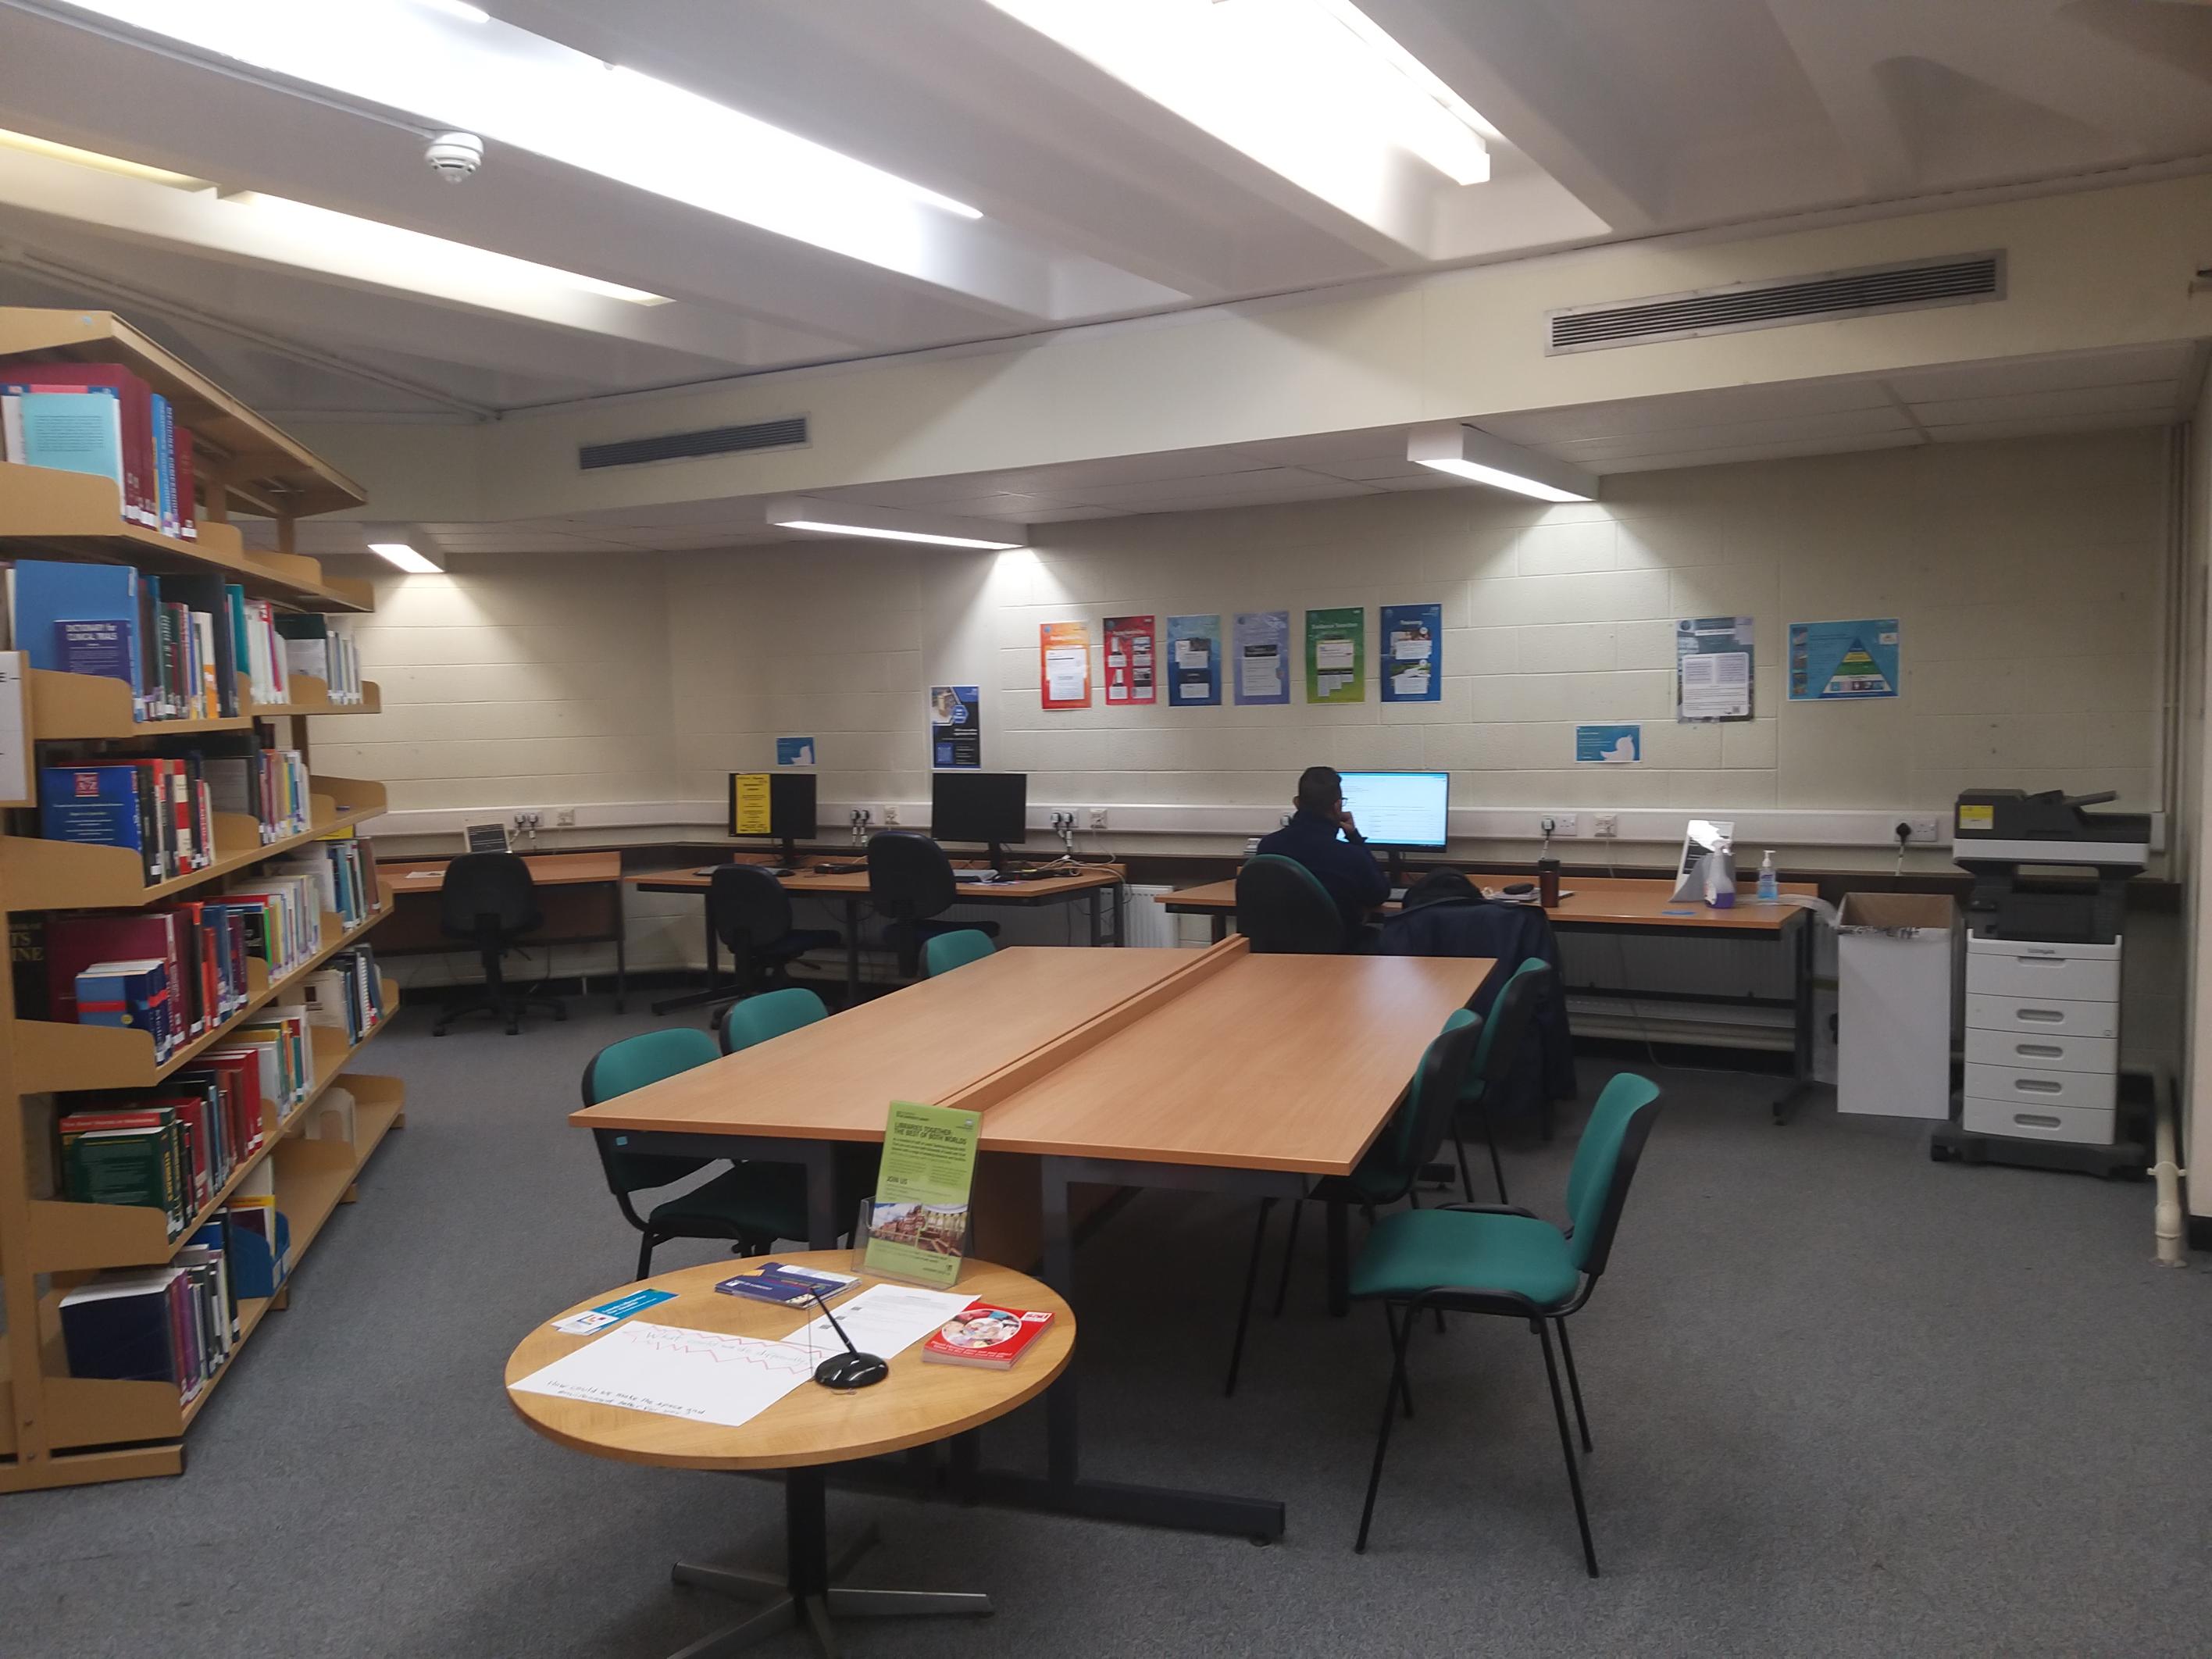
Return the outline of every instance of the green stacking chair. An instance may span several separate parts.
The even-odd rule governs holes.
[[[990,937],[978,930],[965,928],[927,938],[923,949],[924,977],[933,977],[994,954],[995,947]]]
[[[1503,1088],[1534,1028],[1538,1003],[1548,988],[1552,969],[1541,958],[1531,957],[1517,966],[1493,1000],[1454,1121],[1453,1131],[1464,1196],[1472,1201],[1471,1179],[1461,1127],[1462,1121],[1470,1110],[1478,1116],[1487,1146],[1500,1204],[1510,1202],[1489,1107]]]
[[[726,1055],[827,1018],[827,1007],[817,994],[803,988],[789,988],[746,997],[726,1010],[719,1029],[721,1052]]]
[[[745,1161],[639,1215],[632,1195],[682,1181],[720,1159],[633,1151],[634,1136],[623,1130],[594,1129],[593,1138],[606,1179],[623,1216],[641,1235],[636,1278],[647,1277],[657,1245],[675,1238],[730,1239],[744,1255],[769,1249],[778,1237],[801,1238],[807,1237],[806,1177],[802,1165]],[[690,1027],[648,1032],[611,1045],[594,1056],[583,1074],[581,1091],[585,1105],[595,1105],[717,1059],[715,1041],[706,1033]]]
[[[1487,1314],[1526,1321],[1540,1339],[1588,1572],[1598,1573],[1573,1438],[1570,1435],[1551,1336],[1556,1326],[1583,1452],[1592,1447],[1565,1319],[1585,1305],[1603,1271],[1639,1158],[1658,1112],[1660,1089],[1647,1079],[1625,1073],[1613,1078],[1594,1107],[1571,1171],[1566,1196],[1570,1225],[1564,1231],[1519,1208],[1463,1205],[1394,1213],[1376,1224],[1352,1267],[1351,1289],[1353,1297],[1383,1302],[1395,1352],[1391,1378],[1355,1548],[1364,1552],[1392,1423],[1401,1399],[1409,1417],[1412,1405],[1406,1378],[1406,1348],[1418,1312],[1425,1308]]]
[[[1384,1129],[1348,1176],[1322,1176],[1308,1189],[1306,1198],[1358,1205],[1370,1212],[1377,1206],[1410,1198],[1418,1206],[1415,1182],[1442,1145],[1472,1064],[1485,1023],[1472,1012],[1462,1008],[1449,1015],[1438,1036],[1428,1044],[1412,1082]],[[1224,1394],[1233,1395],[1237,1385],[1273,1199],[1261,1201]],[[1293,1199],[1291,1231],[1285,1248],[1285,1283],[1304,1199]]]
[[[1255,953],[1340,954],[1347,949],[1344,916],[1318,878],[1296,860],[1276,854],[1255,854],[1241,866],[1236,883],[1237,926]]]

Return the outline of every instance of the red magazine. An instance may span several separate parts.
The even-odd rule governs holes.
[[[1044,1330],[1054,1316],[1051,1312],[1006,1309],[977,1299],[945,1323],[925,1343],[921,1356],[926,1362],[970,1365],[1003,1370],[1011,1368]]]

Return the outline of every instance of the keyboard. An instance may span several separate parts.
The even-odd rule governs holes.
[[[839,863],[825,863],[816,865],[811,873],[839,875],[862,874],[866,872],[868,867],[865,862],[842,862]]]

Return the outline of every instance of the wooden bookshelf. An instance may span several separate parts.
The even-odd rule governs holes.
[[[54,1112],[69,1109],[70,1091],[151,1086],[211,1048],[392,914],[391,897],[353,928],[325,914],[320,951],[274,981],[252,963],[243,1008],[159,1065],[143,1031],[16,1018],[12,978],[0,975],[0,1493],[182,1472],[185,1436],[268,1316],[289,1303],[289,1276],[270,1297],[239,1304],[240,1341],[224,1367],[187,1402],[171,1384],[71,1377],[60,1335],[59,1302],[75,1285],[104,1268],[159,1266],[172,1260],[194,1227],[171,1238],[165,1215],[151,1208],[81,1203],[49,1195],[51,1171],[33,1172]],[[59,557],[216,575],[291,611],[352,611],[374,608],[368,584],[325,576],[317,561],[292,553],[295,518],[363,505],[360,486],[112,313],[0,308],[0,356],[125,363],[171,401],[178,423],[192,431],[200,494],[196,539],[165,536],[125,521],[112,481],[0,463],[0,557]],[[252,818],[216,814],[209,866],[149,886],[139,855],[125,848],[38,840],[34,815],[19,811],[0,835],[0,915],[58,909],[133,909],[220,890],[227,878],[381,814],[386,797],[378,783],[311,775],[308,830],[266,843]],[[271,1123],[193,1222],[204,1223],[254,1170],[267,1166],[289,1229],[292,1271],[355,1188],[362,1167],[405,1115],[401,1082],[346,1070],[382,1024],[353,1043],[337,1028],[311,1027],[313,1073],[303,1101]],[[255,729],[258,720],[380,712],[380,694],[368,684],[360,703],[333,702],[322,681],[293,675],[287,702],[256,704],[242,679],[237,717],[142,722],[121,681],[36,671],[27,684],[27,731],[32,742],[131,745],[164,737]],[[354,1141],[310,1139],[302,1133],[319,1100],[337,1083],[356,1100]],[[234,511],[276,520],[278,552],[250,551],[229,521]],[[398,987],[385,980],[386,1023],[399,1006]],[[306,725],[290,744],[306,752]]]

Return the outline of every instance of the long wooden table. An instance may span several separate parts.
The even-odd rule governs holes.
[[[879,1139],[890,1099],[921,1100],[978,1111],[983,1154],[1024,1174],[1041,1218],[1043,1278],[1065,1297],[1074,1281],[1073,1187],[1101,1184],[1208,1189],[1261,1196],[1300,1196],[1315,1176],[1349,1173],[1381,1131],[1448,1013],[1468,1002],[1494,964],[1486,959],[1346,957],[1253,957],[1240,937],[1200,952],[1015,947],[570,1117],[577,1126],[627,1131],[641,1150],[802,1162],[808,1171],[810,1243],[827,1249],[852,1219],[836,1213],[834,1148],[837,1141]],[[1281,1534],[1283,1507],[1272,1500],[1167,1491],[1083,1479],[1073,1376],[1048,1395],[1048,1468],[1042,1477],[1000,1468],[975,1471],[975,1489],[982,1498],[1060,1512],[1267,1538]],[[979,1183],[975,1225],[1010,1192]],[[1332,1207],[1332,1255],[1345,1253],[1343,1212]]]
[[[989,881],[957,880],[955,892],[960,902],[1029,908],[1088,898],[1089,943],[1095,947],[1107,942],[1103,923],[1109,894],[1115,919],[1111,942],[1118,946],[1127,941],[1121,911],[1125,872],[1120,865],[1097,865],[1072,874]],[[865,872],[830,873],[810,866],[778,877],[779,884],[793,896],[842,902],[846,954],[846,988],[848,1003],[856,997],[860,983],[860,924],[870,884]],[[638,872],[626,878],[641,891],[704,896],[712,884],[712,867]],[[720,944],[709,914],[704,922],[706,963],[711,989],[703,997],[683,1000],[711,1001],[720,994],[714,987],[719,976]],[[728,862],[771,864],[770,855],[738,853]],[[677,1004],[656,1004],[656,1012]]]
[[[526,942],[551,944],[613,943],[616,949],[616,1007],[623,1009],[626,994],[626,941],[623,924],[622,854],[617,851],[524,855],[535,887],[542,890],[541,909],[545,925]],[[380,953],[390,956],[461,951],[473,947],[445,937],[430,907],[403,902],[411,896],[434,896],[441,890],[449,860],[379,862],[377,874],[385,889],[403,902],[377,945]]]

